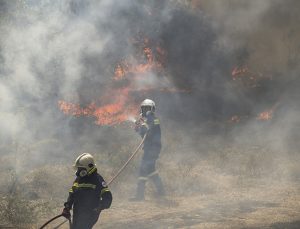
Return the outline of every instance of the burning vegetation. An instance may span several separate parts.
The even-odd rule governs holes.
[[[114,125],[131,120],[134,117],[138,115],[139,107],[139,101],[136,100],[132,94],[137,93],[143,96],[152,92],[175,93],[189,93],[192,91],[185,89],[181,89],[165,85],[167,78],[163,75],[165,70],[164,65],[167,60],[167,55],[165,50],[160,46],[154,47],[155,53],[152,49],[148,38],[144,38],[142,44],[137,41],[133,42],[143,51],[137,53],[136,57],[130,56],[126,57],[114,66],[114,73],[111,79],[111,83],[102,96],[89,104],[83,107],[78,104],[62,100],[58,101],[59,108],[64,114],[78,117],[83,116],[95,117],[96,121],[94,122],[98,125]],[[157,84],[157,80],[161,81],[161,85]],[[103,103],[103,101],[110,101],[110,103]]]
[[[239,66],[234,67],[231,74],[232,75],[232,79],[239,87],[243,87],[246,88],[251,91],[251,90],[255,91],[258,88],[263,87],[262,82],[265,83],[271,84],[272,82],[272,77],[266,76],[268,77],[265,76],[261,73],[256,73],[252,71],[250,71],[249,67],[246,65],[245,65],[238,67]],[[256,115],[256,120],[264,121],[268,121],[272,119],[275,111],[279,104],[278,101],[272,108],[264,111]],[[241,116],[237,115],[233,115],[230,119],[231,124],[232,123],[240,123],[242,119],[243,120],[247,120],[251,117],[248,115],[243,115]]]
[[[14,228],[36,225],[60,211],[73,175],[71,164],[80,151],[93,153],[102,173],[109,179],[124,162],[140,138],[128,125],[121,125],[139,115],[140,102],[146,98],[150,98],[157,102],[157,112],[162,121],[163,148],[160,160],[158,164],[170,201],[165,204],[155,200],[155,193],[149,190],[149,200],[143,206],[129,205],[125,197],[130,196],[135,181],[136,161],[132,163],[112,187],[115,198],[114,207],[109,214],[101,216],[101,228],[167,228],[207,227],[232,228],[249,227],[257,228],[299,226],[299,119],[300,83],[299,72],[300,52],[299,41],[300,1],[294,0],[279,1],[265,0],[242,1],[236,0],[213,1],[209,0],[143,0],[139,1],[121,0],[98,1],[68,0],[38,1],[0,0],[0,161],[3,165],[0,169],[0,207],[0,228],[10,224]]]
[[[143,43],[142,54],[134,58],[130,57],[126,58],[115,66],[114,74],[112,77],[112,84],[120,85],[121,86],[112,86],[111,88],[107,88],[106,92],[99,100],[101,104],[103,100],[112,102],[97,107],[96,102],[92,102],[83,108],[79,104],[75,104],[68,102],[62,100],[58,102],[59,107],[65,115],[81,116],[90,116],[96,118],[95,124],[100,125],[113,125],[122,123],[137,115],[139,108],[139,103],[134,100],[130,93],[134,91],[147,91],[151,90],[151,87],[145,88],[135,88],[139,81],[147,80],[151,80],[151,72],[159,72],[163,70],[162,63],[157,60],[162,58],[161,56],[155,57],[149,45],[149,40],[145,38]],[[157,49],[161,51],[156,53],[158,55],[164,54],[158,47]],[[120,81],[126,82],[121,85]],[[138,63],[137,63],[133,60],[138,60]]]

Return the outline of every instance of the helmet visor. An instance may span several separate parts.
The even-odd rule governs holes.
[[[152,107],[150,106],[142,106],[141,108],[141,112],[143,116],[146,116],[147,111],[152,111]]]
[[[76,171],[75,175],[78,177],[83,177],[87,175],[88,173],[88,172],[85,168],[79,167]]]

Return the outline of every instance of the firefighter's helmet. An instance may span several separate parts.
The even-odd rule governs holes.
[[[96,165],[94,161],[94,159],[92,155],[88,153],[84,153],[77,157],[73,166],[76,171],[77,169],[76,175],[82,177],[83,177],[91,173],[96,169]]]
[[[149,111],[154,113],[155,111],[155,103],[154,101],[149,99],[145,99],[141,104],[141,114],[144,116],[146,116],[146,113]]]

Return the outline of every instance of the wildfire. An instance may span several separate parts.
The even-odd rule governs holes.
[[[243,75],[249,71],[248,67],[246,66],[242,67],[234,67],[233,71],[232,69],[232,74],[233,80],[237,80],[238,78],[243,76]]]
[[[143,89],[136,89],[132,82],[137,80],[140,78],[145,77],[145,73],[152,71],[156,71],[162,68],[162,64],[157,60],[150,46],[149,39],[145,38],[142,45],[142,58],[126,58],[117,64],[114,70],[113,81],[119,81],[128,79],[129,83],[119,86],[116,88],[111,88],[105,92],[103,96],[99,100],[103,104],[103,101],[109,101],[102,106],[97,106],[95,101],[83,108],[80,105],[64,101],[59,101],[58,103],[60,110],[62,110],[64,114],[76,116],[88,116],[95,117],[97,125],[114,125],[119,124],[130,119],[130,117],[134,117],[138,110],[138,104],[130,97],[130,92],[141,91],[147,91]],[[161,56],[166,53],[159,46],[156,50],[157,55]],[[136,63],[136,59],[139,59],[139,63]]]
[[[157,87],[157,84],[150,84],[156,81],[145,77],[151,77],[158,74],[146,74],[152,72],[157,73],[162,72],[166,55],[165,51],[161,46],[152,44],[149,39],[145,38],[141,39],[137,36],[137,40],[131,40],[135,44],[140,45],[140,51],[136,57],[128,56],[115,65],[114,72],[112,79],[112,85],[117,87],[108,88],[98,100],[89,104],[85,107],[82,107],[78,104],[67,102],[62,100],[58,102],[59,107],[65,115],[82,116],[88,116],[93,117],[97,120],[94,122],[98,125],[114,125],[119,124],[128,120],[136,115],[139,106],[132,97],[135,92],[144,93],[156,91],[165,92],[171,92],[188,93],[191,91],[184,89],[180,89],[167,87],[168,84],[161,83],[163,79],[159,79],[161,87]],[[126,80],[124,84],[114,84],[115,81],[121,81]],[[100,106],[96,104],[102,104]]]
[[[262,112],[257,115],[256,116],[256,120],[264,121],[268,121],[272,119],[274,115],[274,113],[279,104],[279,102],[278,102],[274,105],[273,105],[271,109],[266,110]],[[242,116],[235,115],[233,116],[229,119],[229,122],[233,123],[237,123],[241,122],[242,118]],[[249,118],[248,116],[244,116],[245,118]]]
[[[260,73],[254,72],[249,70],[248,66],[244,65],[246,66],[238,66],[234,67],[231,74],[234,81],[238,81],[242,82],[243,85],[250,88],[258,87],[259,85],[259,80],[263,78],[263,75]]]
[[[265,111],[261,113],[257,116],[257,120],[271,120],[273,117],[274,112],[278,106],[279,104],[279,102],[278,102],[274,104],[272,108]]]
[[[84,115],[88,116],[92,115],[92,111],[94,110],[94,104],[91,104],[89,105],[85,108],[81,108],[79,104],[69,103],[61,100],[57,102],[59,103],[58,104],[60,109],[65,114],[76,116],[79,116]]]
[[[129,76],[139,77],[139,76],[144,74],[150,71],[161,71],[163,66],[162,61],[163,60],[165,55],[166,55],[165,51],[160,47],[156,47],[156,55],[154,55],[153,51],[150,47],[149,41],[146,37],[143,42],[143,46],[142,51],[143,49],[142,55],[140,59],[140,63],[136,64],[135,61],[125,60],[122,61],[118,64],[116,66],[114,71],[114,75],[113,79],[116,80],[121,80]]]
[[[265,121],[271,120],[273,117],[274,110],[270,109],[272,110],[267,110],[258,114],[256,117],[256,120]],[[228,122],[233,123],[239,123],[244,119],[250,118],[247,116],[242,116],[244,117],[237,115],[233,115],[228,121]]]
[[[249,67],[247,65],[243,65],[241,66],[237,66],[233,68],[231,75],[232,75],[232,79],[235,81],[241,82],[241,83],[244,87],[253,88],[260,86],[261,80],[264,79],[272,80],[272,77],[267,75],[263,75],[262,73],[250,71]],[[264,120],[262,121],[270,120],[274,117],[273,116],[274,111],[278,105],[278,103],[276,103],[272,108],[264,111],[257,115],[256,118],[258,120]],[[240,116],[235,115],[234,114],[229,121],[233,123],[237,123],[241,121],[241,120]]]
[[[120,80],[123,79],[126,73],[126,72],[123,67],[119,64],[118,64],[115,69],[114,79],[116,80]]]
[[[97,119],[96,124],[99,125],[113,125],[122,123],[122,122],[130,120],[130,116],[131,117],[135,115],[137,111],[137,107],[136,107],[132,105],[128,108],[126,108],[125,104],[119,103],[115,103],[117,104],[110,104],[102,107],[98,107],[94,110],[93,114]]]
[[[257,116],[257,120],[271,120],[273,116],[273,110],[269,110],[265,111],[261,113]]]
[[[89,105],[83,108],[78,104],[76,104],[60,100],[58,103],[60,110],[62,110],[64,114],[69,115],[78,116],[76,117],[83,116],[88,116],[93,117],[97,120],[94,122],[98,125],[115,125],[129,120],[133,116],[137,113],[138,105],[131,101],[129,101],[129,94],[128,96],[129,91],[125,89],[119,89],[114,92],[115,97],[111,100],[114,102],[99,106],[97,106],[95,102],[90,103]],[[103,100],[105,101],[105,97],[103,96]]]

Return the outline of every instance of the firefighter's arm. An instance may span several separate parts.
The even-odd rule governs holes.
[[[135,124],[135,131],[141,135],[142,138],[148,130],[149,128],[147,122],[143,119],[138,120]]]
[[[69,196],[67,200],[64,204],[64,207],[69,209],[70,211],[72,208],[72,204],[73,206],[74,200],[73,193],[69,193]]]
[[[73,184],[73,185],[69,191],[69,195],[67,200],[64,204],[64,208],[62,212],[62,214],[65,218],[70,219],[71,216],[70,211],[72,208],[74,201],[74,191],[76,187],[77,181],[75,180]]]
[[[77,184],[77,179],[76,179],[73,184],[69,191],[69,195],[67,200],[64,204],[65,208],[69,209],[70,210],[71,210],[74,202],[74,192],[78,183]]]
[[[142,137],[143,137],[145,133],[146,133],[152,129],[154,125],[154,117],[152,112],[148,111],[146,114],[146,119],[143,123],[141,127]]]
[[[102,187],[100,195],[100,206],[99,206],[101,210],[110,208],[112,201],[113,197],[112,199],[112,194],[108,188],[109,187]]]

